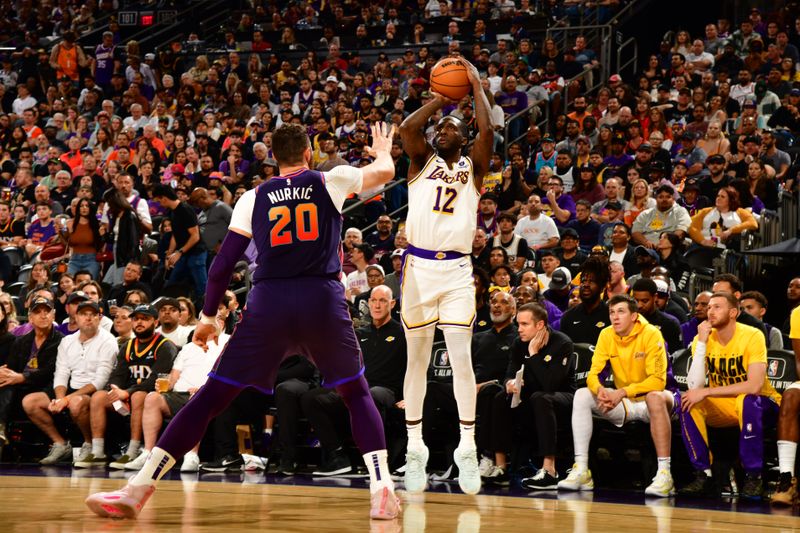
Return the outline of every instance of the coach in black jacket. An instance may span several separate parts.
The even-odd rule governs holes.
[[[512,346],[511,360],[506,372],[505,391],[495,397],[492,414],[492,426],[497,429],[491,432],[494,438],[491,448],[496,454],[498,465],[504,457],[504,452],[512,447],[514,420],[526,426],[532,423],[531,431],[535,431],[538,443],[538,454],[544,457],[543,468],[532,479],[547,482],[534,488],[548,488],[557,484],[555,465],[558,428],[567,426],[570,422],[573,394],[576,389],[575,374],[575,355],[573,351],[573,342],[565,335],[549,327],[546,309],[535,302],[521,306],[517,311],[519,338]],[[521,405],[512,410],[510,399],[515,392],[520,392]],[[523,383],[520,391],[514,378],[524,364]]]

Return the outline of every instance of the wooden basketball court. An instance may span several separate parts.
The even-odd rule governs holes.
[[[369,522],[367,491],[362,489],[263,484],[263,476],[258,484],[240,483],[197,482],[196,475],[182,475],[183,481],[164,481],[137,521],[99,519],[91,514],[82,501],[91,492],[118,488],[125,480],[94,477],[70,476],[0,476],[0,527],[3,532],[48,532],[57,533],[110,531],[146,533],[179,531],[183,533],[256,531],[305,532],[456,532],[460,533],[529,531],[588,532],[628,531],[683,532],[713,531],[786,532],[800,530],[800,520],[789,509],[781,513],[764,514],[679,508],[667,500],[655,500],[644,505],[593,502],[593,494],[549,495],[538,498],[482,495],[472,497],[461,494],[427,493],[417,498],[402,494],[404,515],[395,522]]]

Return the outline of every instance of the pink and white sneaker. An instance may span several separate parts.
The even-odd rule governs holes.
[[[111,492],[103,492],[90,495],[85,501],[86,505],[96,514],[102,517],[119,518],[136,518],[146,503],[155,491],[155,487],[151,485],[128,485],[119,490]]]
[[[400,500],[389,488],[385,487],[371,494],[371,503],[370,518],[377,520],[392,520],[398,517],[401,511]]]

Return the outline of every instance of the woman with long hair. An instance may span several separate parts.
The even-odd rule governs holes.
[[[19,323],[16,312],[16,307],[10,294],[4,292],[0,292],[0,306],[8,322],[8,327],[9,331],[17,327]]]
[[[603,157],[610,155],[611,147],[611,141],[613,137],[613,130],[607,124],[603,124],[599,129],[598,136],[598,140],[595,148],[599,150],[603,153]]]
[[[642,211],[655,207],[656,203],[650,194],[650,189],[646,180],[641,178],[634,178],[631,183],[629,200],[630,204],[629,208],[623,213],[623,219],[626,225],[632,227],[634,221]]]
[[[650,125],[649,132],[660,131],[664,137],[665,149],[669,149],[673,138],[673,134],[671,129],[667,123],[663,111],[657,108],[651,108],[650,113]]]
[[[755,216],[757,221],[760,220],[760,215],[764,209],[764,204],[759,197],[754,195],[751,191],[749,180],[738,178],[729,182],[729,185],[735,189],[739,193],[740,205],[741,208],[748,210]]]
[[[781,73],[781,79],[784,81],[788,81],[791,83],[795,82],[800,81],[800,72],[797,71],[794,59],[790,56],[786,56],[782,58],[780,67]]]
[[[27,283],[21,288],[19,296],[20,300],[25,301],[29,292],[33,290],[38,286],[50,286],[50,270],[44,261],[36,261],[33,265]]]
[[[681,273],[687,269],[688,265],[686,261],[683,257],[683,239],[673,232],[662,232],[656,245],[656,250],[659,255],[660,265],[665,267],[670,272],[670,276],[674,279],[680,279],[680,274],[673,278],[673,273]]]
[[[754,197],[758,198],[762,201],[765,208],[777,212],[779,200],[779,192],[777,182],[774,177],[774,173],[768,173],[765,164],[759,160],[755,160],[748,165],[748,182],[750,191]]]
[[[541,57],[542,55],[542,64],[546,63],[549,59],[559,63],[561,59],[559,50],[557,44],[555,40],[551,38],[546,38],[543,42]]]
[[[96,259],[97,252],[101,251],[104,243],[100,230],[100,226],[97,216],[96,205],[85,197],[78,201],[75,211],[75,216],[67,226],[68,233],[67,237],[69,262],[67,272],[73,276],[80,270],[88,270],[92,275],[92,279],[99,279],[100,266]]]
[[[649,96],[640,96],[637,100],[637,104],[635,109],[634,118],[640,122],[642,134],[645,139],[649,138],[651,123],[650,115],[651,103]]]
[[[677,32],[674,43],[670,51],[673,53],[679,53],[685,56],[691,53],[691,45],[692,45],[690,36],[688,32],[683,30]]]
[[[592,114],[598,122],[601,119],[608,108],[608,102],[612,94],[610,88],[606,87],[601,87],[598,91],[596,101],[587,110],[587,112]]]
[[[711,97],[708,108],[707,117],[708,122],[716,121],[720,123],[721,125],[726,123],[727,119],[727,113],[722,104],[722,96],[716,95]]]
[[[648,60],[647,66],[642,74],[648,81],[651,87],[655,84],[660,84],[665,75],[664,70],[660,66],[658,55],[652,54]]]
[[[582,199],[586,200],[593,204],[602,200],[605,198],[605,191],[603,185],[598,182],[595,170],[588,166],[578,167],[578,174],[571,191],[569,193],[575,202]]]
[[[68,272],[61,273],[58,283],[58,287],[55,296],[56,322],[61,323],[64,319],[68,318],[68,314],[66,310],[66,301],[69,296],[75,289],[74,276]]]
[[[114,235],[113,243],[113,261],[105,275],[104,282],[114,285],[122,283],[122,276],[125,266],[133,259],[137,259],[139,255],[139,245],[141,233],[141,224],[132,207],[122,192],[116,189],[109,189],[103,196],[104,200],[108,206],[108,231]]]
[[[708,156],[715,155],[724,155],[730,152],[730,142],[725,136],[722,130],[722,126],[719,121],[713,120],[709,122],[705,136],[697,142],[697,147],[703,149]]]
[[[182,296],[177,298],[180,307],[179,322],[180,326],[193,326],[197,324],[197,313],[193,302],[187,297]]]
[[[724,248],[732,242],[731,238],[747,230],[758,230],[758,224],[750,212],[740,207],[738,193],[733,187],[727,186],[720,189],[715,200],[715,206],[699,210],[692,218],[689,234],[693,241],[702,246],[714,248]]]

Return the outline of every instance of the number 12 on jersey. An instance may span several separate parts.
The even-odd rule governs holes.
[[[314,203],[304,203],[296,206],[293,213],[289,206],[283,205],[272,207],[268,213],[269,222],[275,222],[270,232],[270,246],[274,247],[284,245],[291,244],[295,238],[300,241],[312,241],[319,238],[319,227],[317,207]]]
[[[436,200],[432,211],[444,214],[454,214],[454,209],[453,204],[457,196],[458,192],[455,188],[439,186],[436,187]]]

